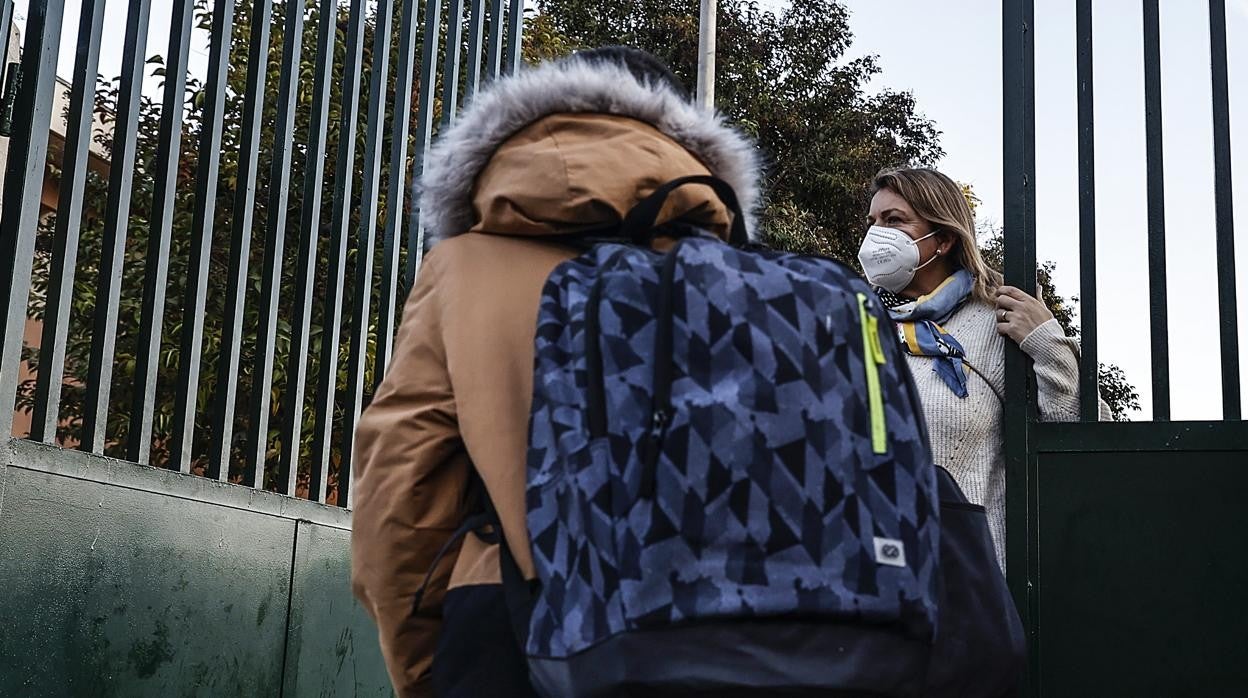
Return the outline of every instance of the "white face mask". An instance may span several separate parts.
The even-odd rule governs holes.
[[[917,243],[938,234],[939,230],[935,230],[927,235],[915,240],[901,230],[873,225],[867,232],[859,252],[859,261],[867,278],[870,283],[894,293],[899,293],[911,283],[917,270],[934,261],[939,253],[920,265],[920,255]]]

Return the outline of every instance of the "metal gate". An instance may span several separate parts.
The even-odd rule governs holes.
[[[390,695],[373,622],[350,596],[350,440],[362,406],[380,381],[391,354],[400,298],[415,276],[423,241],[409,189],[433,135],[484,82],[516,68],[520,61],[523,0],[172,0],[172,13],[154,12],[152,0],[82,0],[77,36],[63,35],[65,0],[30,0],[20,63],[8,65],[10,115],[0,112],[0,135],[10,135],[0,220],[0,401],[0,623],[0,695]],[[149,29],[168,26],[159,104],[143,97],[143,84],[156,62],[146,55]],[[111,16],[124,40],[118,82],[97,81],[102,40]],[[209,31],[207,72],[192,86],[188,74],[192,35]],[[60,45],[77,46],[71,78],[56,76]],[[13,431],[15,392],[22,394],[31,422]],[[0,0],[0,24],[7,37],[13,2]]]
[[[1080,379],[1082,422],[1039,424],[1027,358],[1012,344],[1007,355],[1007,394],[1027,397],[1006,404],[1007,518],[1010,583],[1029,632],[1028,696],[1216,696],[1240,694],[1248,683],[1248,614],[1243,595],[1248,586],[1248,560],[1243,556],[1242,533],[1248,530],[1248,424],[1241,420],[1239,356],[1237,336],[1225,0],[1210,0],[1211,76],[1212,83],[1219,306],[1222,365],[1202,370],[1223,393],[1223,421],[1171,422],[1170,402],[1158,0],[1143,0],[1147,170],[1149,292],[1152,326],[1153,422],[1097,423],[1097,313],[1093,103],[1092,0],[1076,0],[1082,362]],[[1006,282],[1035,292],[1035,94],[1033,0],[1005,0],[1003,7],[1004,164]]]

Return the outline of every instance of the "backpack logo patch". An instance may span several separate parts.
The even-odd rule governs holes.
[[[898,540],[878,537],[874,537],[874,541],[875,557],[877,564],[898,567],[906,567],[904,546],[902,542]]]

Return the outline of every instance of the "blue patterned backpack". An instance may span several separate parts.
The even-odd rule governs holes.
[[[1001,695],[1015,678],[1021,636],[982,522],[970,535],[979,562],[992,568],[972,574],[990,591],[979,613],[961,617],[955,648],[934,651],[945,581],[941,568],[941,489],[957,486],[934,466],[912,380],[873,291],[852,269],[831,260],[750,247],[733,191],[717,178],[693,177],[670,182],[631,212],[620,230],[622,242],[601,243],[554,270],[545,287],[539,311],[527,481],[527,520],[537,579],[526,582],[503,545],[503,584],[535,690],[546,696],[673,695],[934,695],[924,687],[933,657],[944,657],[938,674],[961,695]],[[652,251],[654,222],[669,192],[687,183],[711,186],[736,213],[729,242],[690,233],[665,252]],[[986,691],[967,690],[958,671],[968,662],[988,662]],[[969,659],[981,645],[1002,647]]]

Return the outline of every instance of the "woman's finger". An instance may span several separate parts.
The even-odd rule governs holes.
[[[999,295],[996,300],[996,307],[1011,310],[1020,308],[1026,302],[1007,295]]]
[[[999,297],[1004,296],[1013,298],[1019,300],[1033,299],[1034,298],[1017,287],[1009,286],[1001,286],[998,290]]]

